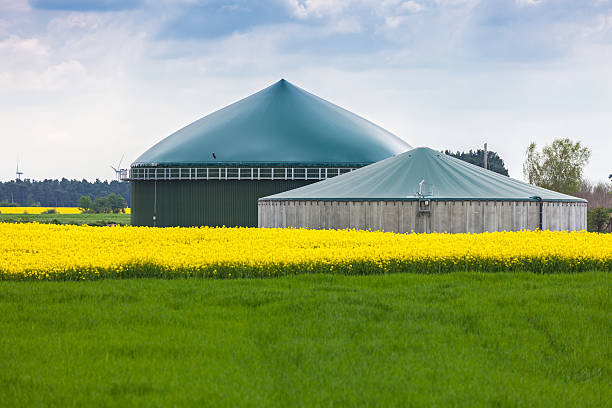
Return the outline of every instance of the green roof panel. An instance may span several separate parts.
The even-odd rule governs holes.
[[[585,202],[585,200],[531,185],[474,165],[425,147],[420,147],[340,176],[303,187],[263,198],[260,200],[325,200],[348,201],[387,200],[416,200],[422,197],[438,200],[509,200],[516,201],[533,200],[536,196],[541,197],[543,201],[556,201]]]
[[[301,89],[284,80],[280,81],[261,91],[198,120],[164,139],[142,154],[132,165],[145,166],[154,163],[158,165],[247,164],[284,164],[289,163],[310,165],[341,164],[363,165],[373,163],[411,148],[408,144],[396,136],[367,120]]]

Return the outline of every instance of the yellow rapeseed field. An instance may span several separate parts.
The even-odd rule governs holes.
[[[0,207],[0,214],[25,214],[23,213],[31,214],[40,214],[46,211],[51,209],[56,210],[57,213],[62,214],[79,214],[82,212],[76,207]]]
[[[300,273],[325,272],[348,274],[372,274],[402,272],[434,273],[461,270],[495,271],[522,270],[545,273],[582,271],[593,269],[612,271],[612,234],[599,234],[583,232],[506,232],[475,234],[401,234],[348,230],[313,230],[234,228],[160,228],[134,227],[97,227],[64,225],[0,223],[0,279],[50,279],[55,280],[142,277],[175,277],[196,276],[218,278],[281,276]]]
[[[40,214],[48,210],[55,210],[59,214],[80,214],[81,210],[76,207],[0,207],[0,214]],[[130,214],[130,208],[126,208],[124,213]]]

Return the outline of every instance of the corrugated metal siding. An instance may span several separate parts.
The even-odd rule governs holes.
[[[257,205],[257,200],[262,197],[304,186],[315,182],[302,180],[263,180],[259,181],[239,180],[219,181],[157,181],[157,226],[241,226],[256,227],[258,222]],[[153,226],[153,216],[155,181],[132,181],[131,196],[132,205],[131,214],[132,225],[145,226]]]

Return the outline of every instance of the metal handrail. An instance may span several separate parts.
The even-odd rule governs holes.
[[[323,180],[356,170],[356,168],[331,168],[281,167],[271,168],[251,167],[249,168],[225,167],[139,167],[128,169],[121,169],[120,174],[121,180],[145,181],[196,180]]]

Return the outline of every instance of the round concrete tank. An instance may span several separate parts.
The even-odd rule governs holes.
[[[417,148],[333,179],[260,199],[258,205],[259,226],[268,228],[353,229],[426,233],[432,232],[471,233],[529,230],[577,231],[586,229],[586,201],[581,199],[527,184],[462,161],[427,148]]]

